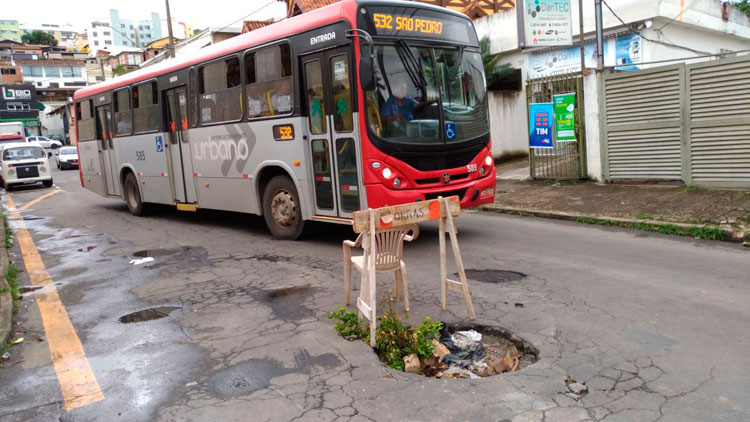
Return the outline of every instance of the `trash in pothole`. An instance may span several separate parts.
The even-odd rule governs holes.
[[[140,265],[146,263],[153,262],[155,258],[151,257],[144,257],[146,258],[135,259],[130,261],[130,264],[135,265]]]
[[[518,370],[536,362],[539,351],[526,341],[499,327],[447,325],[441,322],[433,321],[427,316],[420,326],[405,325],[401,316],[392,308],[378,318],[379,325],[376,330],[376,338],[374,350],[382,362],[393,369],[438,378],[481,378]],[[342,336],[351,341],[359,339],[369,343],[369,332],[367,324],[360,320],[356,311],[350,311],[340,306],[336,311],[328,314],[329,318],[338,321],[334,327]]]

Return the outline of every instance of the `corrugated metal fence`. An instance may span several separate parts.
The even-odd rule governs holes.
[[[604,178],[609,179],[648,179],[681,180],[688,184],[723,187],[750,187],[750,56],[709,61],[688,65],[680,64],[632,72],[623,72],[604,75],[600,92]]]

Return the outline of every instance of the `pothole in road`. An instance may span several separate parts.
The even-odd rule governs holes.
[[[23,294],[31,292],[33,292],[42,288],[42,286],[23,286],[19,287],[19,293]]]
[[[526,274],[519,272],[506,270],[484,269],[466,269],[465,272],[468,279],[486,283],[493,283],[498,284],[518,281],[526,277]],[[459,275],[453,274],[457,277]]]
[[[272,360],[251,359],[251,360],[234,365],[220,370],[215,373],[209,378],[208,383],[211,389],[216,394],[223,397],[228,397],[246,395],[258,390],[268,387],[270,379],[286,374],[290,371],[285,369],[282,365]]]
[[[212,265],[207,258],[207,252],[203,247],[185,246],[181,247],[168,249],[151,249],[141,250],[133,253],[133,257],[138,258],[155,258],[170,257],[162,262],[150,263],[144,266],[149,269],[157,269],[167,265],[178,265],[181,269],[200,268]]]
[[[173,255],[185,251],[189,251],[191,247],[181,247],[183,248],[163,249],[153,249],[141,250],[133,253],[133,256],[138,258],[153,257],[153,258],[166,256]]]
[[[26,221],[29,221],[42,219],[45,217],[31,216],[24,216],[22,219]]]
[[[521,370],[537,361],[539,353],[537,349],[528,342],[505,329],[498,327],[471,325],[444,325],[440,333],[439,345],[436,346],[433,355],[421,361],[416,355],[412,355],[412,360],[405,358],[405,368],[407,372],[418,373],[427,377],[447,379],[475,379],[488,377]]]
[[[177,309],[181,309],[179,307],[165,306],[160,307],[151,308],[124,315],[117,320],[122,323],[129,323],[149,321],[162,318],[167,316]]]
[[[309,316],[313,314],[312,310],[301,304],[307,300],[317,289],[308,284],[282,287],[270,289],[259,290],[256,294],[257,299],[263,304],[269,307],[276,318],[287,320],[298,320]]]

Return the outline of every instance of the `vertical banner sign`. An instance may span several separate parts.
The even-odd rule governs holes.
[[[530,148],[553,148],[553,128],[552,124],[553,118],[553,103],[531,103],[529,112],[530,120],[529,128],[530,126],[529,142]]]
[[[524,0],[524,32],[527,47],[572,45],[571,0]]]
[[[576,142],[575,127],[575,93],[566,93],[553,96],[556,142]]]

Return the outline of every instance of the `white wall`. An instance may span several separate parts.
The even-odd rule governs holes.
[[[603,180],[602,171],[600,130],[598,94],[598,80],[600,76],[592,73],[584,78],[584,105],[585,109],[586,149],[587,172],[588,177],[594,180]]]
[[[528,130],[525,91],[490,91],[489,96],[489,104],[491,129],[492,155],[497,158],[505,155],[523,153],[528,153]]]
[[[42,135],[47,136],[55,135],[64,136],[64,128],[62,115],[61,113],[55,114],[47,114],[65,104],[64,102],[51,102],[49,103],[45,102],[45,110],[40,113],[40,121],[42,128]]]
[[[643,62],[647,62],[674,59],[681,59],[703,55],[704,53],[713,54],[721,53],[727,50],[737,51],[750,49],[750,38],[743,38],[688,25],[675,21],[664,27],[659,31],[655,30],[662,27],[667,21],[663,19],[655,19],[652,28],[642,31],[643,35],[649,39],[688,47],[696,52],[681,48],[665,45],[660,43],[643,40]],[[666,65],[671,63],[661,63],[650,65],[644,65],[643,68]],[[699,59],[688,62],[693,63],[698,61],[711,59]]]

